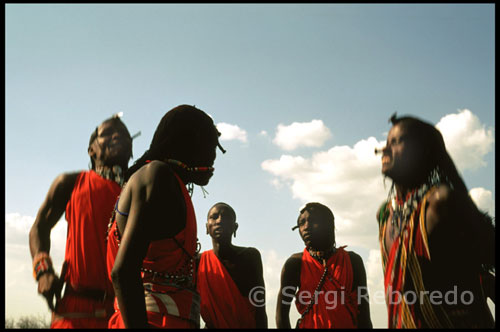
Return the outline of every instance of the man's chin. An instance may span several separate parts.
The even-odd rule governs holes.
[[[193,179],[193,182],[197,185],[202,186],[206,186],[209,182],[213,174],[211,172],[207,174],[200,174]]]

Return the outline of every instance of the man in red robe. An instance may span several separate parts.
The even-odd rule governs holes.
[[[267,328],[267,316],[265,310],[265,292],[261,256],[257,249],[249,247],[240,247],[232,244],[231,237],[236,235],[237,225],[235,212],[232,207],[225,203],[217,203],[209,210],[206,225],[207,233],[212,237],[213,249],[202,253],[199,261],[197,289],[201,297],[201,315],[208,328]]]
[[[377,214],[379,226],[379,239],[381,248],[389,328],[493,328],[495,323],[487,304],[487,296],[494,300],[495,240],[495,228],[491,217],[479,210],[471,198],[467,188],[446,148],[442,134],[432,124],[412,116],[397,117],[395,113],[391,118],[392,126],[387,137],[387,144],[381,151],[382,174],[394,180],[387,199],[382,205]]]
[[[106,252],[105,235],[113,207],[120,192],[123,179],[122,172],[126,170],[132,154],[132,139],[125,125],[117,115],[104,121],[91,135],[88,150],[92,166],[92,170],[61,174],[54,180],[31,228],[29,240],[31,254],[33,258],[34,276],[38,283],[38,292],[45,297],[52,312],[51,328],[106,328],[108,319],[112,313],[114,293],[112,285],[106,275]],[[61,275],[57,276],[53,267],[49,253],[50,249],[50,232],[65,211],[68,227],[65,258]],[[65,290],[62,299],[60,294],[65,282]]]
[[[158,125],[148,150],[129,169],[126,175],[127,183],[123,188],[116,206],[108,237],[108,267],[116,297],[115,311],[108,324],[109,328],[197,328],[200,323],[200,304],[196,284],[195,260],[198,252],[196,219],[188,190],[192,191],[195,185],[206,186],[213,175],[217,146],[224,152],[218,141],[219,134],[211,116],[191,105],[180,105],[166,112]]]
[[[297,328],[371,328],[372,324],[370,319],[369,306],[366,284],[366,274],[361,257],[353,252],[344,250],[345,246],[335,247],[334,216],[329,208],[319,203],[308,203],[300,212],[297,224],[293,229],[298,228],[300,235],[306,246],[303,252],[294,254],[285,262],[282,270],[280,291],[278,295],[276,321],[278,328],[290,328],[289,313],[292,301],[295,296],[297,309],[301,315],[296,325]]]

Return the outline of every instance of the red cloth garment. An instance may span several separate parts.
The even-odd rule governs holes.
[[[198,269],[197,289],[201,297],[201,316],[209,328],[256,328],[255,313],[255,308],[250,302],[248,298],[242,295],[226,269],[214,253],[212,249],[202,253]]]
[[[379,222],[379,238],[382,254],[382,262],[384,270],[384,282],[388,312],[388,328],[489,328],[493,327],[494,322],[486,305],[486,300],[481,297],[479,272],[470,266],[471,258],[465,255],[471,253],[471,248],[462,245],[461,252],[454,248],[453,253],[456,257],[449,257],[444,260],[434,253],[434,260],[431,254],[426,227],[426,212],[429,204],[428,199],[438,187],[434,186],[426,191],[408,218],[401,232],[397,234],[390,248],[386,248],[386,235],[391,214],[391,202],[387,201],[380,210],[378,218]],[[466,303],[471,298],[463,295],[468,293],[472,295],[471,289],[476,291],[470,302]],[[453,291],[457,299],[446,296]],[[452,235],[449,244],[453,244]]]
[[[116,182],[102,178],[93,171],[85,171],[78,175],[69,201],[66,207],[66,218],[68,222],[67,239],[65,253],[65,262],[67,262],[67,272],[62,278],[74,289],[90,289],[106,291],[107,299],[104,304],[100,301],[65,294],[58,303],[51,327],[56,328],[105,328],[107,324],[107,319],[111,313],[114,294],[112,285],[106,274],[106,230],[116,200],[122,188]],[[92,317],[78,318],[61,317],[86,314],[90,316],[94,315],[96,311],[101,312],[104,307],[108,309],[108,313],[101,318]]]
[[[197,228],[194,210],[191,199],[182,180],[174,173],[178,181],[184,197],[186,208],[186,227],[174,237],[151,242],[147,253],[143,261],[142,276],[145,293],[145,301],[149,325],[159,328],[194,328],[199,327],[200,311],[200,301],[195,285],[194,257],[197,249]],[[114,264],[120,241],[120,236],[115,219],[111,226],[108,236],[107,268],[109,277]],[[117,299],[115,299],[115,312],[109,321],[108,328],[125,328],[120,312]]]
[[[300,287],[296,295],[296,307],[300,314],[304,313],[309,304],[311,299],[315,298],[315,303],[299,324],[299,328],[357,328],[358,307],[356,290],[352,290],[353,280],[353,272],[350,257],[343,247],[339,247],[336,251],[327,261],[328,271],[325,281],[317,296],[314,293],[324,271],[324,266],[311,256],[306,247],[303,251],[300,278]]]

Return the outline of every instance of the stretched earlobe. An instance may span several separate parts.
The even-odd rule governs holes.
[[[236,232],[238,228],[238,223],[235,223],[234,233],[233,234],[235,238],[236,236]]]

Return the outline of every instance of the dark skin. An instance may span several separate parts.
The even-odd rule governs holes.
[[[264,283],[262,262],[260,254],[257,249],[249,247],[240,247],[232,244],[232,236],[236,234],[238,226],[236,222],[236,216],[233,209],[229,206],[225,204],[217,204],[209,210],[206,226],[207,234],[211,235],[213,246],[213,252],[224,266],[237,286],[242,296],[247,297],[253,287],[260,287],[264,290]],[[268,328],[267,316],[264,305],[256,308],[255,314],[256,328]],[[266,293],[262,293],[261,297],[259,303],[264,303]]]
[[[446,184],[441,184],[429,195],[427,208],[425,212],[425,227],[427,234],[432,265],[422,266],[422,275],[429,290],[438,290],[444,293],[456,284],[461,285],[466,289],[472,291],[475,299],[481,299],[480,290],[473,284],[477,284],[470,269],[463,265],[475,259],[467,256],[471,253],[463,244],[469,242],[467,238],[473,235],[488,240],[492,235],[482,234],[474,224],[475,216],[470,202],[458,190],[453,190]],[[419,168],[429,152],[419,144],[418,140],[411,138],[404,124],[398,123],[392,127],[388,134],[387,145],[383,150],[382,161],[382,173],[394,180],[397,196],[404,198],[412,189],[417,188],[425,181],[425,177],[419,173]],[[386,235],[384,239],[385,250],[389,253],[395,240],[399,235],[400,229],[406,224],[407,220],[403,220],[401,225],[387,223]],[[486,278],[486,287],[494,292],[494,276],[492,283],[490,278]],[[485,249],[477,246],[474,250],[480,251]],[[389,220],[391,220],[393,211],[391,206]],[[479,304],[477,311],[484,313]]]
[[[60,219],[65,211],[67,203],[70,199],[79,172],[65,173],[58,176],[53,182],[38,212],[33,225],[30,231],[29,239],[30,251],[33,258],[40,251],[49,253],[51,244],[50,235],[52,229]],[[94,160],[95,168],[100,169],[109,168],[115,165],[120,165],[125,171],[132,152],[132,141],[125,126],[121,123],[113,121],[105,121],[98,128],[98,135],[94,141],[89,147],[88,152],[89,156]],[[63,281],[53,272],[47,272],[41,276],[38,282],[38,292],[46,298],[49,308],[53,311],[55,310],[54,299],[59,300]]]
[[[116,220],[119,231],[122,235],[120,245],[111,274],[113,285],[124,323],[127,328],[149,328],[144,297],[144,292],[140,270],[151,242],[171,238],[180,232],[185,226],[186,208],[181,189],[173,171],[177,173],[184,183],[193,182],[199,185],[207,185],[213,173],[209,172],[188,173],[175,166],[170,165],[163,161],[155,160],[142,167],[132,175],[122,191],[118,206],[119,211],[130,214],[126,217],[117,214]],[[212,166],[216,156],[216,140],[210,141],[206,140],[190,151],[198,158],[194,166]]]
[[[276,320],[277,328],[291,328],[289,316],[291,304],[294,297],[288,294],[295,294],[300,287],[300,275],[302,258],[303,252],[292,254],[292,256],[285,262],[282,270],[280,290],[277,301]],[[299,217],[298,223],[300,235],[305,245],[319,251],[326,251],[334,246],[334,232],[331,223],[306,210]],[[372,328],[369,306],[368,296],[364,296],[367,291],[366,274],[362,258],[354,252],[348,251],[351,261],[353,272],[353,286],[352,290],[357,290],[362,293],[357,296],[362,300],[358,304],[359,311],[358,320],[358,328]]]

